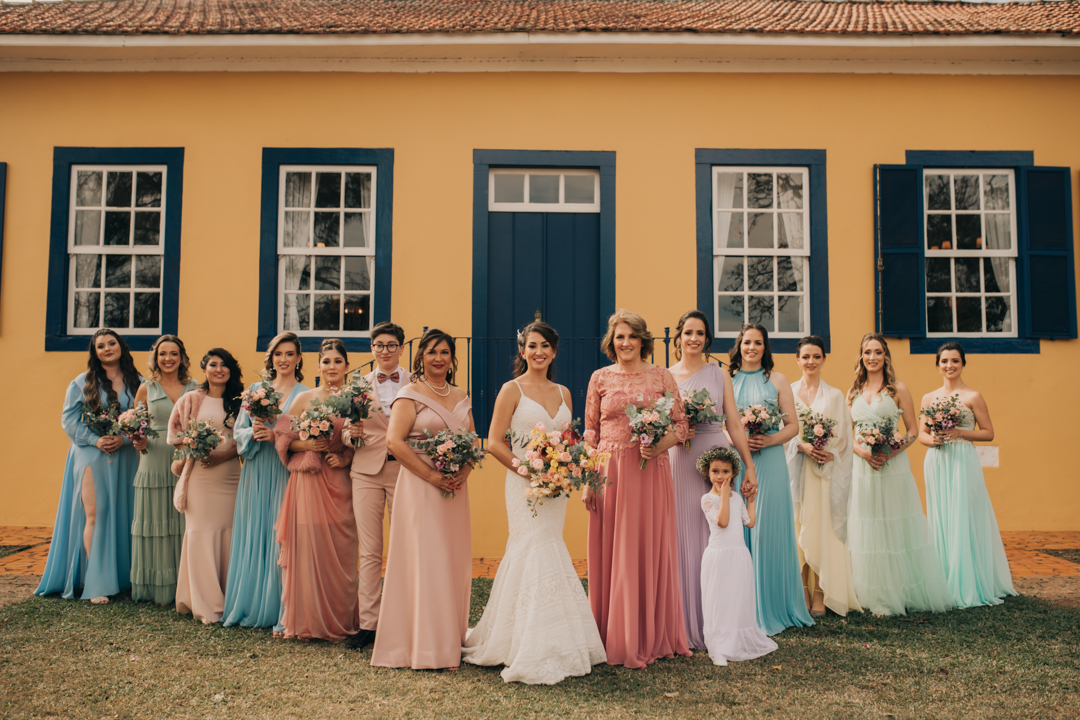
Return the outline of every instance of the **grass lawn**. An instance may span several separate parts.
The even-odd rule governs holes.
[[[1002,606],[899,619],[854,615],[846,619],[831,616],[813,628],[787,631],[778,637],[779,651],[756,661],[715,668],[706,655],[659,661],[645,671],[600,665],[588,677],[568,679],[551,688],[503,684],[497,668],[462,667],[458,672],[391,670],[369,666],[371,647],[358,654],[336,645],[275,640],[269,631],[203,626],[168,609],[122,601],[103,606],[57,599],[32,598],[0,609],[0,718],[303,718],[596,718],[626,717],[911,718],[1080,718],[1080,613],[1023,596],[1009,599]],[[472,623],[477,620],[490,588],[490,580],[475,580]]]

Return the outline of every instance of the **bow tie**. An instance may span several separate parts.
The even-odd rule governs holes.
[[[396,370],[389,375],[380,371],[377,375],[377,379],[378,383],[382,384],[388,379],[395,383],[398,383],[400,379],[400,374],[398,370]]]

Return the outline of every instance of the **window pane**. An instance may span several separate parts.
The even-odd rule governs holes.
[[[134,324],[134,328],[154,328],[158,326],[159,322],[159,305],[160,293],[135,293]]]
[[[559,175],[529,175],[529,192],[530,202],[539,203],[559,203]]]
[[[341,257],[334,257],[317,256],[312,258],[316,267],[314,273],[315,279],[314,290],[340,290],[340,275]],[[318,304],[316,304],[316,310],[318,310]],[[335,329],[337,321],[335,320]]]
[[[779,215],[778,234],[778,247],[785,248],[801,249],[804,247],[803,220],[803,214],[787,213],[782,213]]]
[[[349,291],[370,291],[371,287],[369,269],[369,259],[366,257],[344,257],[345,274],[344,283],[344,290]],[[346,303],[346,310],[348,307],[348,303]]]
[[[158,212],[140,212],[135,214],[135,228],[134,245],[158,245],[160,241],[160,222],[161,214]]]
[[[336,294],[328,295],[315,295],[313,330],[321,330],[338,331],[340,327],[340,296]]]
[[[995,250],[1011,249],[1011,230],[1010,215],[1006,214],[986,214],[984,219],[986,234],[986,248]]]
[[[139,255],[135,257],[135,287],[140,288],[160,288],[161,284],[161,256],[153,255]],[[138,308],[138,294],[136,297],[136,303]]]
[[[988,332],[995,332],[1008,333],[1012,332],[1011,321],[1011,314],[1009,304],[1009,298],[996,296],[985,297],[986,307],[986,320]]]
[[[346,181],[345,190],[345,207],[354,208],[371,208],[371,203],[370,199],[371,191],[371,173],[346,173],[345,177]]]
[[[76,206],[101,206],[102,181],[102,173],[99,171],[78,171],[77,176]]]
[[[981,234],[981,219],[979,215],[957,215],[955,219],[956,221],[956,249],[963,250],[968,250],[981,249],[982,243]]]
[[[752,323],[758,323],[762,325],[769,331],[774,331],[774,298],[772,295],[764,296],[755,296],[751,295],[748,299],[749,309],[747,322]]]
[[[593,176],[567,175],[564,178],[564,202],[569,203],[591,204],[595,202],[595,179]]]
[[[803,209],[803,173],[778,173],[777,179],[778,204],[781,209]]]
[[[287,172],[286,176],[284,201],[287,208],[307,208],[311,206],[311,172]]]
[[[341,206],[341,173],[335,172],[331,173],[316,173],[316,185],[315,206],[321,208],[337,208]]]
[[[110,207],[131,207],[132,203],[132,172],[124,172],[108,171],[107,176],[106,205]]]
[[[130,234],[131,212],[110,212],[105,213],[105,222],[104,245],[130,245]]]
[[[933,250],[948,249],[952,249],[952,215],[929,215],[927,218],[927,248]]]
[[[772,173],[748,173],[747,178],[747,207],[752,208],[773,208],[773,177]]]
[[[306,331],[310,329],[310,295],[304,294],[286,294],[284,300],[284,329],[294,331]]]
[[[743,208],[743,173],[717,173],[717,193],[716,208]]]
[[[105,258],[105,287],[110,288],[131,288],[131,256],[125,255],[107,255]]]
[[[770,291],[774,289],[773,282],[773,259],[770,255],[765,257],[751,257],[747,258],[748,266],[748,277],[749,289],[752,291]]]
[[[934,333],[953,332],[951,299],[947,297],[927,297],[927,326],[928,332]]]
[[[731,213],[722,211],[718,216],[718,235],[716,245],[720,248],[744,248],[743,212]]]
[[[982,298],[978,297],[956,297],[957,309],[957,332],[980,332],[983,330],[982,321]]]
[[[979,195],[979,176],[975,175],[955,175],[954,180],[955,210],[980,210]]]
[[[314,247],[339,247],[339,235],[340,213],[336,212],[315,212],[314,235]]]
[[[983,260],[984,278],[984,284],[985,292],[1011,292],[1010,271],[1012,260],[1008,258],[999,258],[987,258]]]
[[[803,261],[801,257],[777,257],[777,282],[778,290],[782,292],[803,292],[804,288],[803,279]]]
[[[105,293],[103,326],[117,328],[127,328],[129,325],[129,310],[130,294],[126,293]]]
[[[77,328],[95,328],[99,327],[100,298],[100,293],[94,292],[76,292],[75,297],[74,320],[73,326]]]
[[[136,175],[136,206],[141,207],[161,207],[162,172],[138,172]]]
[[[723,257],[719,259],[719,269],[718,292],[740,292],[743,290],[744,278],[744,266],[745,258],[741,257]],[[742,314],[740,310],[740,318]]]
[[[1008,178],[1006,175],[983,175],[984,187],[984,210],[1007,210],[1011,208]]]
[[[773,221],[775,216],[770,213],[749,213],[749,222],[748,239],[750,248],[774,248],[773,231]]]
[[[311,212],[284,212],[283,247],[308,247],[310,240],[310,226]]]
[[[361,332],[368,331],[370,327],[370,295],[346,295],[345,299],[343,331],[356,331]]]
[[[101,256],[97,255],[83,255],[74,255],[76,268],[75,275],[75,286],[78,288],[100,288],[101,284],[101,277],[100,273],[101,261]]]
[[[718,297],[717,332],[738,332],[744,321],[745,316],[744,305],[744,296],[740,295],[733,296],[722,296]]]
[[[955,258],[956,292],[961,293],[976,293],[981,292],[980,277],[980,264],[981,260],[978,258]]]
[[[950,178],[946,175],[935,175],[927,174],[925,177],[925,183],[927,199],[926,204],[928,210],[951,210],[950,191]]]
[[[310,269],[308,256],[286,256],[284,265],[285,279],[284,288],[287,290],[310,290]]]
[[[75,228],[74,239],[75,245],[98,245],[100,242],[100,234],[101,210],[78,210],[75,214]]]
[[[951,281],[951,260],[947,258],[926,258],[926,292],[951,292],[952,288]]]
[[[779,296],[778,301],[778,331],[783,332],[802,332],[802,310],[803,296]]]
[[[369,223],[370,223],[371,213],[344,213],[344,230],[343,247],[368,247]]]
[[[494,174],[494,200],[498,203],[524,203],[524,182],[525,178],[524,174]]]

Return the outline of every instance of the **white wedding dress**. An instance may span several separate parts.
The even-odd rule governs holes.
[[[563,529],[568,498],[564,496],[536,505],[537,516],[533,516],[524,496],[529,481],[508,470],[505,485],[509,535],[504,556],[498,568],[488,602],[477,626],[469,630],[462,654],[463,661],[482,666],[505,665],[501,675],[505,682],[520,682],[530,684],[554,684],[569,676],[582,676],[591,672],[592,665],[606,662],[606,654],[582,584],[575,571],[563,538]],[[522,459],[525,449],[519,444],[541,422],[550,430],[572,419],[565,402],[552,419],[541,405],[523,393],[511,421],[514,454]]]

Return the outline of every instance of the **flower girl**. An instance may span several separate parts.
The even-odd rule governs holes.
[[[776,643],[765,634],[757,624],[754,576],[750,553],[745,544],[743,527],[752,528],[756,519],[755,501],[751,498],[745,506],[741,495],[731,492],[731,484],[740,471],[740,459],[734,450],[724,447],[713,447],[698,458],[697,467],[711,487],[711,491],[702,497],[701,504],[710,527],[710,540],[702,558],[701,573],[702,603],[704,622],[704,641],[715,665],[727,665],[727,661],[750,660],[768,654],[777,648]]]

